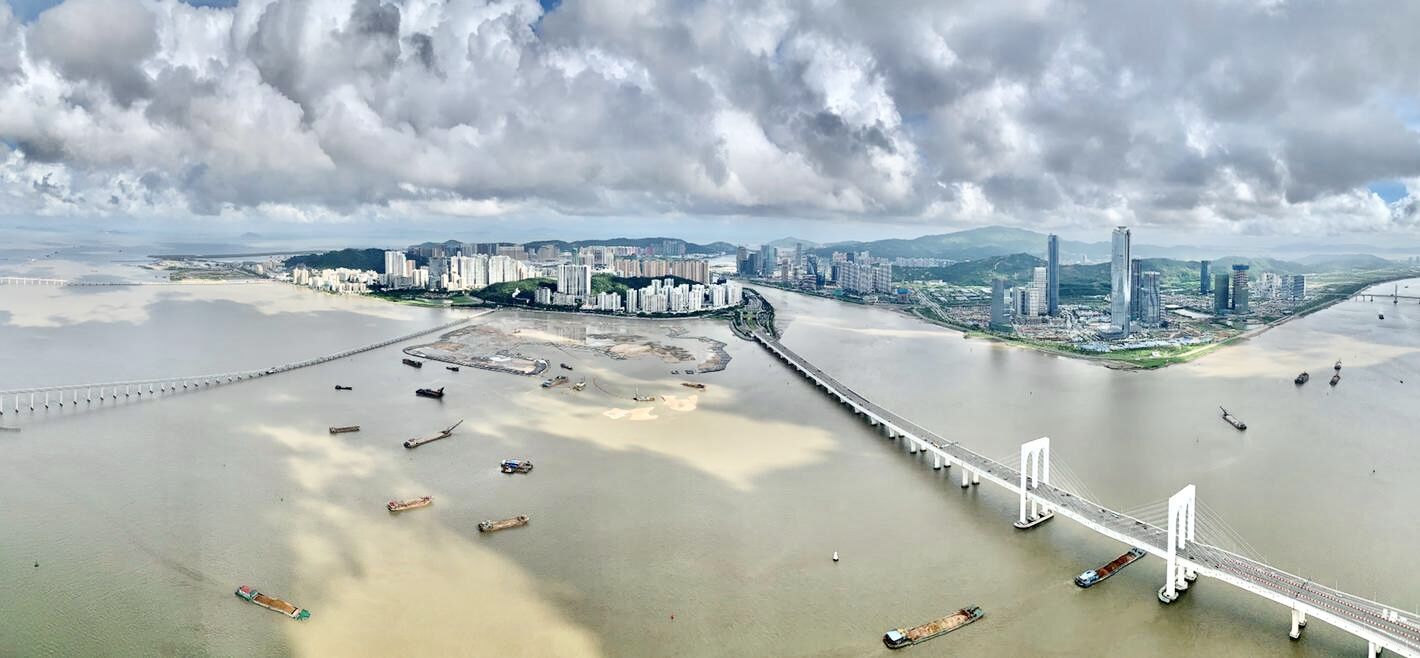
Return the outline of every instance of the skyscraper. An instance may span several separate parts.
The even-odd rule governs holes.
[[[1026,314],[1033,316],[1045,315],[1048,307],[1047,294],[1047,267],[1036,267],[1033,271],[1033,278],[1031,288],[1030,303]]]
[[[1210,291],[1210,261],[1206,260],[1200,260],[1200,295],[1208,295]]]
[[[1141,259],[1131,259],[1130,274],[1131,279],[1130,292],[1130,316],[1131,320],[1139,320],[1141,317],[1141,280],[1142,268]]]
[[[1005,297],[1005,280],[1001,277],[994,277],[992,283],[992,291],[990,324],[992,329],[999,330],[1007,330],[1010,326],[1010,322],[1007,316]]]
[[[1229,291],[1229,276],[1225,273],[1216,273],[1213,278],[1212,286],[1214,297],[1214,314],[1220,316],[1224,315],[1229,311],[1231,307]]]
[[[1131,232],[1127,227],[1119,226],[1112,233],[1111,283],[1111,333],[1123,336],[1128,335],[1130,331],[1130,289],[1132,281],[1130,270],[1131,263],[1130,248]]]
[[[1140,320],[1143,325],[1149,327],[1157,327],[1162,325],[1162,306],[1160,284],[1160,273],[1156,271],[1150,271],[1141,273],[1139,293]]]
[[[1047,239],[1047,314],[1056,317],[1059,313],[1059,282],[1060,274],[1059,251],[1059,244],[1058,235],[1050,234]]]
[[[1232,292],[1231,297],[1232,307],[1235,314],[1243,315],[1249,313],[1248,271],[1249,266],[1244,264],[1237,264],[1232,267],[1233,272],[1232,279]]]

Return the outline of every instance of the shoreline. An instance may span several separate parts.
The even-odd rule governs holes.
[[[961,332],[965,339],[982,339],[1013,347],[1056,356],[1075,359],[1114,370],[1158,370],[1195,361],[1234,343],[1253,338],[1294,320],[1305,317],[1348,300],[1377,285],[1420,277],[1420,273],[1411,273],[1361,283],[1356,290],[1345,294],[1336,293],[1333,299],[1319,303],[1303,311],[1292,314],[1224,339],[1197,346],[1179,353],[1162,357],[1166,362],[1155,365],[1144,365],[1124,359],[1112,358],[1106,353],[1098,355],[1081,353],[1040,343],[1019,339],[961,325],[948,321],[929,318],[923,315],[921,306],[879,305],[857,304],[863,306],[879,306],[913,317],[928,324]],[[775,286],[767,286],[774,289],[830,301],[841,301],[833,298]]]

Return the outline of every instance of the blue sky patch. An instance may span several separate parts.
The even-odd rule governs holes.
[[[1408,188],[1402,183],[1398,181],[1390,180],[1388,181],[1379,181],[1371,183],[1368,188],[1388,203],[1392,203],[1407,196],[1408,192]]]

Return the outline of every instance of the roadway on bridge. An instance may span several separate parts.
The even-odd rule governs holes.
[[[1199,542],[1193,542],[1176,552],[1179,558],[1191,563],[1202,573],[1225,581],[1284,604],[1296,601],[1384,637],[1386,647],[1409,656],[1420,656],[1420,624],[1413,616],[1390,607],[1327,587],[1222,549]],[[745,327],[755,340],[801,369],[852,403],[936,449],[940,453],[1019,495],[1020,471],[980,455],[870,401],[785,346],[775,337],[768,334],[760,321],[755,327]],[[1038,483],[1030,491],[1030,495],[1048,504],[1058,512],[1102,533],[1160,556],[1167,556],[1167,530],[1124,515],[1047,483]],[[756,314],[763,308],[756,293],[749,297],[749,309]]]

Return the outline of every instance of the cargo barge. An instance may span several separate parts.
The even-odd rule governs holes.
[[[1096,569],[1083,572],[1074,579],[1075,584],[1082,588],[1088,588],[1112,576],[1124,567],[1147,555],[1142,549],[1135,547],[1114,560]]]
[[[699,390],[703,390],[707,387],[702,383],[682,382],[682,386]]]
[[[444,398],[444,386],[438,389],[420,388],[416,390],[416,396],[438,399]]]
[[[236,596],[264,608],[280,613],[298,621],[308,619],[311,613],[307,610],[294,605],[284,600],[263,594],[248,585],[242,585],[235,592]]]
[[[422,368],[423,363],[419,361],[409,358],[405,358],[401,360],[403,364],[417,368]]]
[[[572,371],[573,367],[565,363],[560,363],[559,366],[563,369],[570,371]]]
[[[511,528],[523,526],[529,522],[529,517],[525,515],[521,515],[513,518],[496,521],[484,521],[478,524],[478,531],[485,533],[489,533]]]
[[[959,629],[984,617],[984,611],[978,606],[973,605],[963,608],[951,615],[908,629],[892,629],[883,635],[883,643],[890,649],[897,649],[919,643]]]
[[[1295,378],[1294,381],[1295,384],[1300,385],[1307,383],[1309,381],[1310,377],[1309,373],[1304,371]]]
[[[396,500],[392,500],[387,503],[387,510],[390,512],[398,512],[425,507],[432,504],[432,496],[423,496],[419,498],[402,501]]]
[[[1338,384],[1341,378],[1338,371],[1338,373],[1334,374],[1330,381],[1330,385],[1334,387]]]
[[[1234,416],[1224,408],[1220,407],[1223,419],[1237,429],[1241,431],[1247,429],[1247,424]]]
[[[569,381],[567,377],[560,375],[551,379],[544,380],[541,385],[544,388],[551,388],[565,384]]]
[[[329,428],[329,434],[336,434],[354,432],[360,431],[360,425],[353,425],[351,426],[333,426]]]
[[[338,391],[348,391],[353,390],[353,387],[340,385],[336,384],[334,388]]]
[[[446,370],[453,372],[460,372],[460,367],[456,366],[446,366]]]
[[[434,435],[423,437],[412,438],[403,442],[403,446],[408,449],[416,448],[422,445],[448,437],[452,435],[454,429],[458,427],[464,421],[461,420],[456,423]]]

